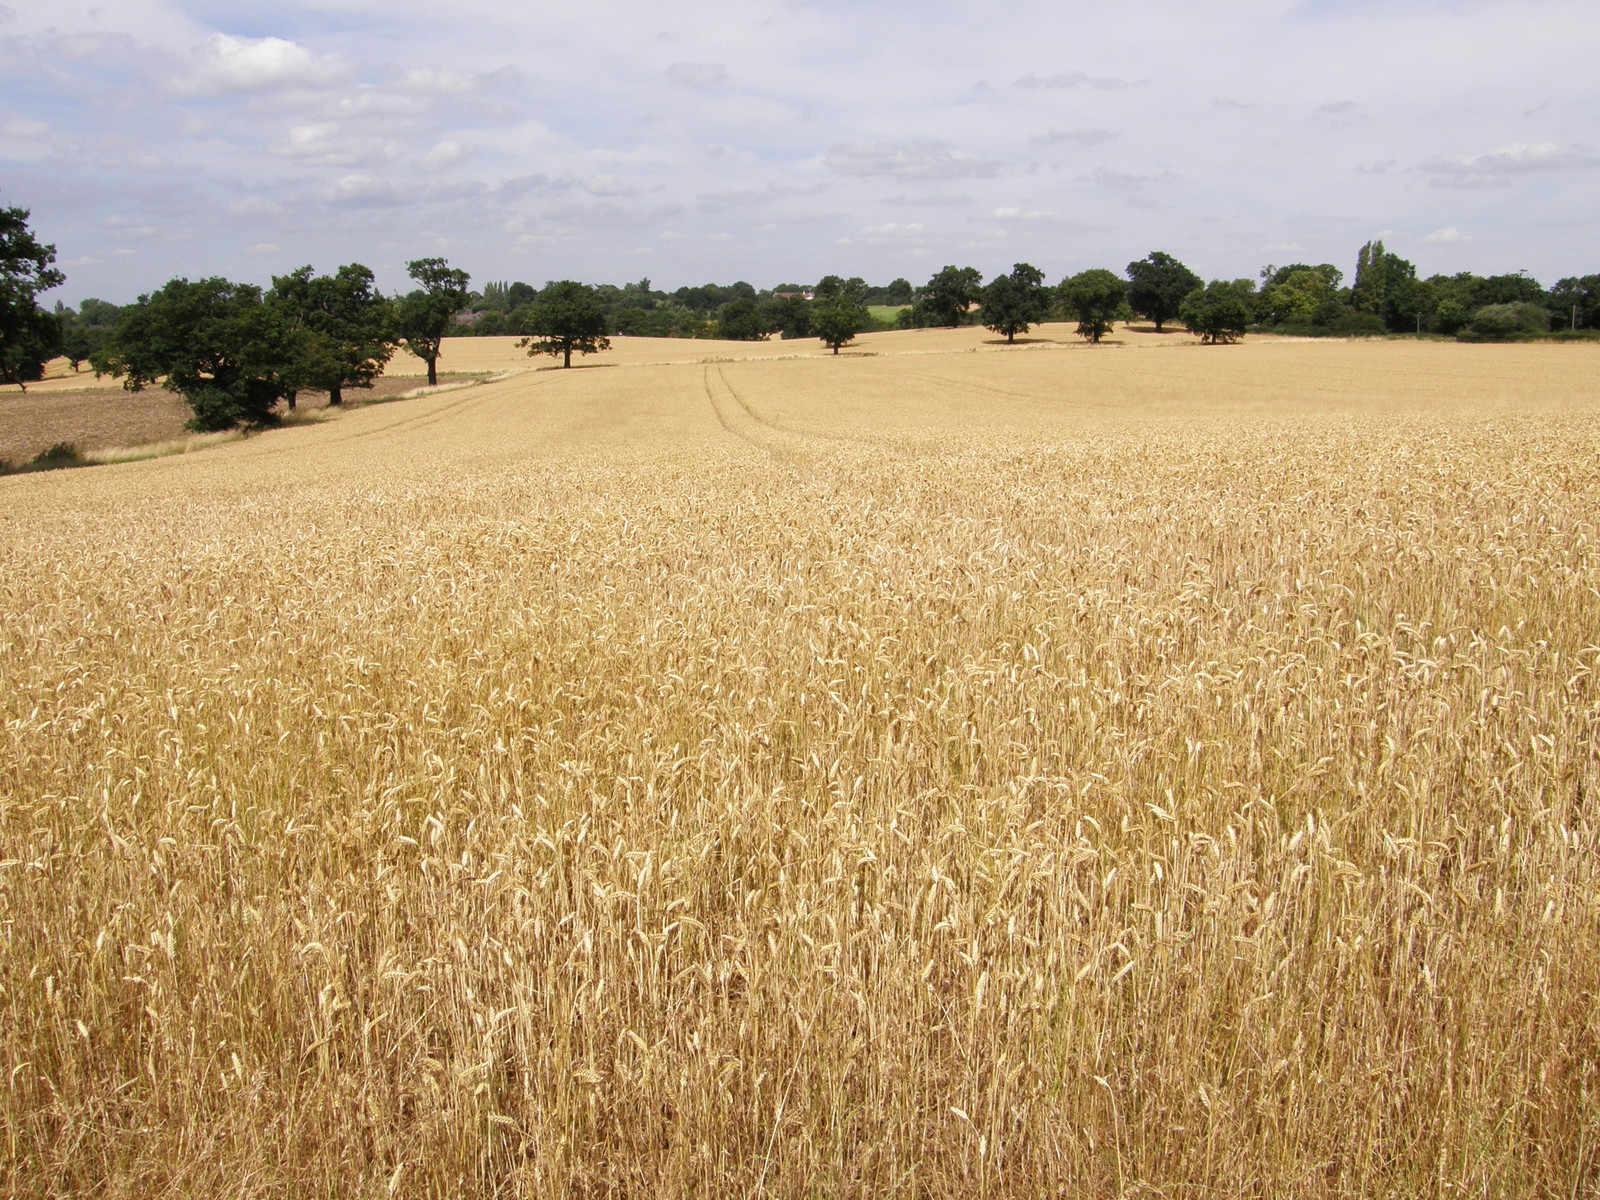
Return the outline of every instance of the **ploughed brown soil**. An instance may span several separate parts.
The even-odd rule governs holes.
[[[82,372],[83,387],[75,389],[69,368],[64,372],[52,371],[44,382],[29,385],[26,393],[14,386],[0,389],[0,459],[19,466],[56,443],[71,443],[81,451],[128,447],[184,437],[191,412],[182,397],[158,387],[131,394],[109,379],[96,380],[91,371]],[[344,389],[345,405],[357,405],[400,395],[424,385],[425,381],[412,375],[378,379],[371,389]],[[301,392],[297,399],[298,412],[326,409],[327,394],[320,392]],[[454,381],[442,373],[441,384]]]

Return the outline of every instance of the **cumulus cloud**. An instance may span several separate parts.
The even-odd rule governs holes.
[[[1099,90],[1118,90],[1137,87],[1149,82],[1112,76],[1092,76],[1082,70],[1075,69],[1067,72],[1041,76],[1035,73],[1029,73],[1016,80],[1017,87],[1029,90],[1052,89],[1071,89],[1085,86]]]
[[[1591,169],[1600,165],[1600,158],[1584,147],[1564,146],[1554,143],[1523,144],[1518,143],[1485,153],[1448,158],[1436,157],[1423,161],[1420,170],[1434,176],[1436,186],[1487,187],[1508,186],[1512,176],[1540,173]]]
[[[1440,229],[1426,235],[1423,239],[1424,243],[1441,244],[1449,244],[1466,242],[1474,240],[1458,228],[1453,226]]]
[[[469,151],[458,141],[442,141],[433,147],[418,163],[419,169],[431,173],[445,170],[460,164],[469,156]]]
[[[454,70],[429,68],[408,70],[400,78],[401,90],[436,95],[457,95],[490,89],[517,82],[519,76],[515,69],[507,67],[492,71]]]
[[[323,89],[343,85],[355,75],[354,65],[335,55],[316,55],[296,43],[273,37],[251,39],[216,33],[193,50],[190,75],[175,84],[181,90],[212,94],[251,94],[287,89]]]
[[[282,138],[271,146],[271,152],[276,155],[305,162],[312,165],[351,166],[390,161],[399,156],[402,148],[398,141],[352,135],[333,122],[291,127]]]
[[[708,88],[724,82],[728,74],[726,68],[719,63],[679,62],[671,65],[667,71],[667,77],[673,83],[680,86],[692,88]]]
[[[376,176],[356,174],[344,176],[321,193],[321,200],[334,205],[357,208],[369,208],[392,207],[406,203],[409,197],[406,192],[393,182]]]
[[[1001,168],[998,162],[958,156],[948,144],[930,139],[902,142],[853,143],[836,146],[825,156],[824,162],[830,170],[842,175],[932,179],[993,177]]]

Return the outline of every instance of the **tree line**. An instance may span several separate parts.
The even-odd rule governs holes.
[[[1076,320],[1078,334],[1096,344],[1122,322],[1147,318],[1159,333],[1174,320],[1207,343],[1231,343],[1251,330],[1314,336],[1425,334],[1480,341],[1559,336],[1600,337],[1600,275],[1566,277],[1547,290],[1525,273],[1481,277],[1468,273],[1419,278],[1415,267],[1374,240],[1360,248],[1351,284],[1334,264],[1267,265],[1256,279],[1204,281],[1180,261],[1160,250],[1128,264],[1122,274],[1096,267],[1048,285],[1042,270],[1023,262],[985,283],[977,268],[946,265],[919,288],[902,278],[877,288],[856,277],[827,276],[812,286],[785,284],[761,292],[745,281],[659,291],[646,279],[620,287],[563,280],[544,286],[493,281],[474,293],[468,274],[435,257],[408,263],[413,290],[391,298],[378,292],[371,270],[355,262],[323,276],[306,265],[263,288],[219,278],[176,279],[127,307],[96,299],[46,312],[37,296],[65,279],[54,267],[55,249],[31,235],[26,209],[0,208],[0,384],[41,379],[46,362],[58,355],[121,378],[134,391],[158,383],[185,396],[198,431],[268,424],[304,390],[326,392],[331,405],[341,404],[345,390],[369,387],[400,348],[424,360],[432,386],[444,337],[513,334],[530,354],[552,354],[570,367],[572,356],[608,348],[610,336],[820,339],[836,354],[859,334],[877,329],[982,325],[1011,342],[1046,320]]]

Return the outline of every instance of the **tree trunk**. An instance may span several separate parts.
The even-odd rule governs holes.
[[[840,349],[840,344],[836,344],[832,346],[832,352],[834,356],[838,356]]]
[[[337,384],[329,388],[329,406],[333,407],[342,405],[342,386]]]
[[[427,376],[428,382],[427,386],[432,387],[437,386],[437,371],[436,367],[437,355],[428,359],[427,360],[428,371]]]
[[[1157,334],[1161,333],[1163,321],[1161,317],[1158,315],[1155,319],[1155,331]]]
[[[297,392],[291,391],[286,396],[287,407],[290,412],[296,411],[297,399]]]
[[[564,369],[570,369],[571,349],[570,343],[563,345],[563,352],[564,356],[563,365]]]

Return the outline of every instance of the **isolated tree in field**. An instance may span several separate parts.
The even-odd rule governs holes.
[[[1253,317],[1254,285],[1252,280],[1214,281],[1190,293],[1180,307],[1180,316],[1185,321],[1188,331],[1200,337],[1203,344],[1231,344],[1243,336]]]
[[[178,278],[124,310],[105,350],[93,360],[96,369],[124,378],[125,389],[136,392],[158,382],[184,397],[194,414],[188,427],[201,432],[275,423],[275,406],[294,391],[303,341],[276,306],[265,303],[260,288],[215,277],[193,282]]]
[[[0,208],[0,383],[24,385],[42,378],[45,365],[59,352],[63,327],[55,315],[39,308],[37,294],[63,283],[64,275],[51,266],[56,257],[55,247],[38,242],[27,226],[30,211],[17,208]]]
[[[982,276],[975,267],[960,268],[950,265],[943,268],[930,279],[919,298],[920,303],[934,323],[954,327],[959,326],[970,308],[981,299],[983,289]]]
[[[1045,320],[1049,306],[1049,297],[1042,272],[1028,263],[1016,263],[1010,273],[997,276],[982,293],[981,316],[985,327],[1006,337],[1008,343],[1013,343],[1016,335],[1027,332],[1033,324]]]
[[[1126,285],[1117,275],[1107,269],[1092,269],[1063,280],[1057,288],[1063,307],[1078,320],[1077,333],[1095,345],[1112,330],[1115,323],[1126,311]]]
[[[348,264],[331,276],[316,276],[309,265],[283,277],[275,277],[269,299],[280,310],[289,326],[302,336],[297,384],[328,393],[330,406],[341,405],[344,387],[369,388],[394,353],[397,342],[394,305],[375,289],[373,272],[361,264]]]
[[[428,386],[437,386],[437,363],[443,338],[453,328],[455,317],[467,303],[470,277],[465,271],[450,268],[444,258],[427,258],[408,262],[408,274],[422,286],[398,301],[398,334],[409,351],[426,362]]]
[[[1203,283],[1199,276],[1169,254],[1157,251],[1151,253],[1144,259],[1129,263],[1126,271],[1129,281],[1127,288],[1127,300],[1132,313],[1153,320],[1158,334],[1162,331],[1163,323],[1177,317],[1183,297]]]
[[[542,353],[563,358],[563,368],[570,368],[573,351],[585,355],[610,349],[606,314],[593,288],[574,281],[560,281],[547,285],[529,311],[525,325],[528,335],[517,344],[533,355]]]
[[[816,287],[810,313],[811,333],[823,341],[835,355],[869,324],[870,316],[863,300],[867,285],[860,278],[842,279],[837,276],[826,276]]]

